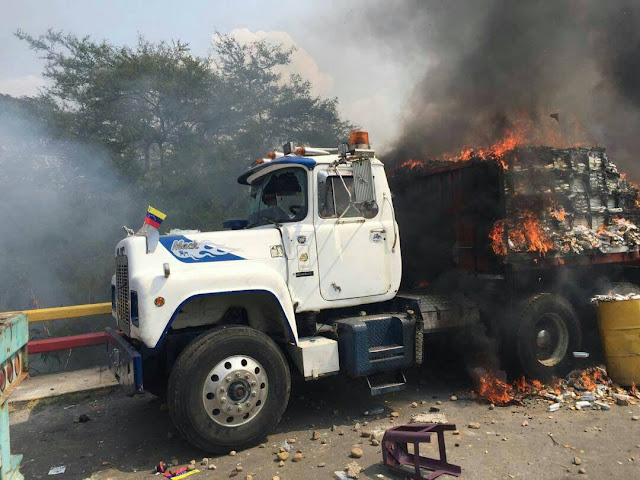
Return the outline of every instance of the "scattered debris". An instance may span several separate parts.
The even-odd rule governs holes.
[[[573,464],[575,465],[579,465],[583,462],[582,461],[579,457],[575,456],[573,460]]]
[[[66,470],[66,466],[62,465],[64,466],[55,466],[50,469],[48,473],[48,475],[53,475],[64,474]]]
[[[377,407],[369,411],[365,411],[364,414],[366,416],[370,416],[379,415],[385,412],[383,407]]]
[[[352,462],[348,464],[347,465],[345,469],[348,478],[353,479],[355,479],[359,478],[359,475],[362,471],[363,470],[361,466],[356,462]]]
[[[233,450],[229,452],[229,456],[236,456],[237,454],[237,452]]]
[[[353,458],[361,458],[363,454],[363,452],[360,448],[356,447],[354,447],[351,449],[350,456]]]
[[[292,448],[290,444],[286,439],[285,441],[283,441],[280,448],[281,448],[281,451],[289,452]]]
[[[298,450],[294,454],[292,458],[292,462],[298,462],[302,460],[303,456],[302,452]]]
[[[441,413],[419,413],[421,414],[412,415],[409,423],[413,424],[414,423],[448,423],[447,419],[445,415]]]
[[[451,401],[457,401],[458,399],[459,398],[455,395],[452,395],[450,398]]]

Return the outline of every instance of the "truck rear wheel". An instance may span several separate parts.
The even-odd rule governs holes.
[[[167,394],[170,414],[175,426],[192,445],[210,453],[225,453],[232,449],[244,449],[258,442],[280,421],[288,402],[290,391],[290,372],[284,356],[273,340],[263,333],[245,326],[224,326],[205,333],[188,345],[178,358],[170,376]]]
[[[554,376],[562,376],[570,371],[574,363],[573,352],[581,348],[582,338],[581,327],[576,312],[568,301],[559,296],[547,293],[540,293],[522,302],[519,311],[519,321],[516,338],[516,347],[519,360],[523,370],[530,377],[546,380]]]

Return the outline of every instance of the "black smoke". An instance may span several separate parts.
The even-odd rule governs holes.
[[[407,103],[403,129],[389,160],[422,159],[459,151],[464,146],[487,146],[502,138],[508,131],[525,126],[528,142],[564,147],[579,143],[585,146],[604,146],[624,170],[640,181],[640,166],[635,162],[640,141],[640,3],[615,1],[534,1],[520,2],[508,0],[433,1],[399,2],[391,10],[386,2],[369,11],[374,40],[396,57],[406,58],[408,63],[418,57],[426,63],[426,73],[417,83]]]

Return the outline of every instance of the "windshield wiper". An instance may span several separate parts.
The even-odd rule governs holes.
[[[251,228],[255,226],[259,226],[260,224],[260,220],[264,220],[274,225],[279,228],[281,228],[282,224],[277,222],[270,218],[259,215],[257,221],[247,226],[247,228]]]

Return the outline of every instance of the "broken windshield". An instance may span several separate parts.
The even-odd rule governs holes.
[[[276,170],[257,179],[251,185],[248,221],[250,227],[276,222],[277,223],[294,222],[302,220],[307,216],[307,176],[304,169],[297,167]]]

